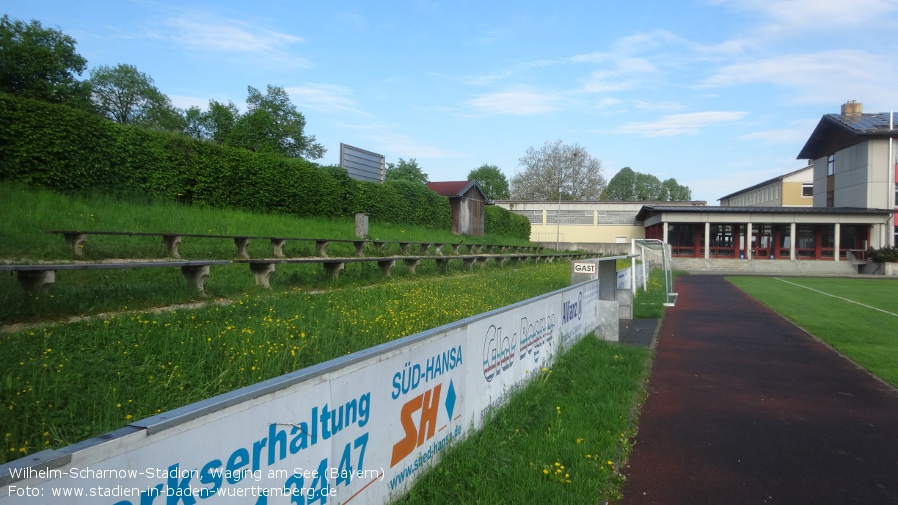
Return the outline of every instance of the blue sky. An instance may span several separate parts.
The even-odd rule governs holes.
[[[602,163],[606,180],[624,166],[665,179],[672,177],[693,189],[693,198],[715,206],[721,196],[805,166],[796,156],[822,115],[836,112],[848,99],[863,102],[865,112],[887,112],[898,106],[897,0],[719,0],[615,2],[577,1],[357,1],[327,2],[283,1],[43,0],[5,0],[1,12],[15,19],[36,20],[76,38],[78,50],[90,67],[126,63],[149,75],[177,107],[206,106],[210,98],[244,107],[248,85],[264,90],[267,84],[284,87],[307,120],[307,131],[329,150],[318,163],[338,164],[340,142],[384,154],[388,162],[414,157],[432,181],[465,179],[469,171],[485,163],[497,165],[509,179],[522,168],[518,161],[528,148],[556,140],[579,144]]]

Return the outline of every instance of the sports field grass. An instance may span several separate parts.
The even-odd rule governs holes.
[[[898,280],[880,279],[733,277],[728,280],[752,296],[892,385],[898,387]]]

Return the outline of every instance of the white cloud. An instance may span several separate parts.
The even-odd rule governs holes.
[[[377,142],[381,150],[392,153],[396,153],[397,157],[410,158],[439,158],[456,156],[456,154],[451,151],[434,146],[423,144],[416,140],[406,135],[384,132],[375,132],[366,136]]]
[[[793,127],[758,131],[746,134],[739,137],[742,140],[756,140],[768,144],[776,144],[796,146],[804,145],[819,120],[815,119],[814,120],[796,121]],[[795,148],[797,153],[798,147]]]
[[[488,94],[471,100],[469,104],[478,109],[490,113],[514,115],[533,115],[555,111],[559,109],[558,101],[556,95],[534,93],[529,91],[507,91]]]
[[[760,31],[767,33],[792,34],[827,31],[837,29],[853,29],[858,28],[869,30],[872,25],[882,25],[890,15],[898,11],[898,3],[894,0],[861,0],[839,1],[803,0],[725,0],[717,3],[729,5],[739,10],[759,13],[766,18],[765,22],[759,27]]]
[[[816,103],[837,104],[849,99],[880,101],[885,102],[894,95],[894,83],[898,74],[887,57],[854,50],[834,50],[824,52],[788,55],[723,66],[700,86],[704,88],[722,87],[760,83],[786,87],[794,90],[794,101],[802,103]]]
[[[375,124],[364,124],[352,123],[336,125],[341,128],[358,132],[359,137],[374,142],[376,146],[370,147],[364,142],[360,144],[363,148],[378,152],[383,152],[390,159],[391,155],[397,158],[401,157],[405,159],[414,158],[439,158],[454,157],[458,154],[448,150],[434,146],[427,145],[409,136],[393,132],[396,128]]]
[[[181,109],[187,109],[193,106],[199,107],[201,109],[205,110],[209,104],[209,99],[191,96],[177,95],[168,95],[169,98],[174,106]]]
[[[348,112],[361,115],[371,116],[356,107],[355,101],[351,98],[352,90],[345,86],[325,84],[311,84],[307,86],[285,88],[291,99],[298,106],[326,112]]]
[[[591,93],[600,93],[632,89],[640,85],[646,76],[657,73],[657,68],[649,60],[642,58],[629,58],[625,59],[615,58],[608,67],[591,72],[583,86],[583,91]]]
[[[264,61],[273,61],[279,64],[305,68],[311,64],[304,58],[291,54],[288,50],[289,46],[303,42],[301,37],[274,31],[239,20],[221,18],[207,12],[188,10],[180,12],[177,16],[168,18],[148,36],[167,41],[182,47],[187,47],[200,51],[226,53],[240,53],[243,59],[249,55]]]
[[[649,76],[656,75],[660,70],[650,59],[636,55],[658,46],[658,39],[666,39],[670,36],[665,32],[654,32],[647,34],[637,34],[618,40],[610,52],[597,52],[581,54],[570,57],[568,61],[575,64],[595,64],[598,68],[589,74],[582,87],[582,91],[589,93],[600,93],[625,90],[637,87]]]
[[[519,62],[505,69],[499,70],[484,74],[464,77],[460,78],[460,81],[466,84],[481,86],[491,84],[501,80],[521,74],[529,72],[530,70],[542,68],[558,64],[558,61],[544,60],[537,60],[535,61]]]
[[[664,115],[659,120],[651,122],[636,122],[627,124],[613,131],[620,133],[638,134],[648,137],[683,135],[696,133],[701,129],[723,123],[728,123],[742,119],[748,113],[741,111],[710,111],[704,112]]]
[[[685,105],[675,102],[670,101],[652,102],[648,102],[639,100],[634,104],[637,110],[654,112],[669,113],[677,112],[686,109]]]

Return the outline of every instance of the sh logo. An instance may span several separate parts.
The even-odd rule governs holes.
[[[392,467],[434,436],[440,402],[442,384],[438,384],[434,388],[423,393],[405,403],[401,408],[400,419],[405,435],[403,439],[396,443],[393,447],[390,467]],[[413,415],[421,409],[420,421],[416,424]]]

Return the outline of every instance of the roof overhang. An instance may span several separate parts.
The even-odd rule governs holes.
[[[818,221],[853,223],[873,223],[887,218],[896,212],[895,210],[881,209],[813,207],[701,207],[643,206],[637,214],[636,220],[649,224],[659,221],[671,221],[680,220],[694,222],[725,222],[729,221],[764,222],[787,222]]]
[[[889,129],[889,121],[884,113],[877,114],[864,114],[856,115],[828,114],[823,116],[796,158],[812,160],[823,158],[842,150],[872,139],[881,138],[898,138],[898,129],[894,130]]]

